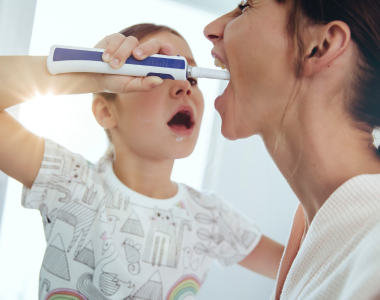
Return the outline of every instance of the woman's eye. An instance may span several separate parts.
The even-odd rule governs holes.
[[[238,7],[242,12],[244,11],[246,7],[250,7],[250,3],[249,5],[248,1],[242,1],[238,6]]]
[[[186,79],[190,82],[191,86],[193,86],[197,85],[197,80],[193,78],[189,77]]]

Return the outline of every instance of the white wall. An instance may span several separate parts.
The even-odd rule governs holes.
[[[21,195],[20,190],[20,184],[13,180],[9,180],[4,174],[0,172],[0,267],[0,299],[25,299],[21,296],[30,289],[30,280],[24,280],[30,275],[27,268],[23,268],[24,265],[32,266],[35,262],[35,257],[33,251],[30,251],[28,246],[39,241],[33,235],[33,230],[29,227],[27,223],[21,222],[28,213],[21,209],[20,200]],[[33,26],[36,0],[0,0],[0,55],[28,55]],[[17,117],[19,110],[19,105],[8,110]],[[22,286],[21,291],[19,288],[13,289],[12,285],[9,287],[8,283],[18,282],[18,286]],[[4,207],[4,212],[2,215],[2,209],[5,199],[9,199]],[[15,250],[21,252],[20,256],[15,255]],[[11,243],[16,239],[20,241],[18,244]],[[10,217],[10,205],[13,209]],[[34,297],[28,299],[35,299],[36,295],[34,292]],[[35,218],[39,214],[35,211]],[[43,230],[40,223],[39,230]],[[35,281],[38,282],[38,276]]]
[[[1,227],[1,221],[3,213],[5,198],[7,187],[8,181],[8,177],[4,173],[0,171],[0,229]]]
[[[0,55],[27,55],[29,51],[31,37],[34,20],[35,9],[37,0],[29,0],[25,1],[19,0],[0,0]],[[8,181],[8,177],[0,171],[0,227],[2,218]],[[18,106],[11,109],[10,110],[13,114],[17,116],[19,108]]]

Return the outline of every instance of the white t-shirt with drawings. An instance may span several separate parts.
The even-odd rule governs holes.
[[[183,184],[178,184],[178,193],[172,198],[164,200],[153,199],[137,193],[122,184],[114,174],[111,161],[103,157],[97,165],[92,165],[81,156],[73,153],[46,138],[44,158],[38,175],[31,189],[24,188],[22,203],[24,207],[40,210],[43,221],[47,246],[40,273],[40,286],[39,299],[58,299],[121,300],[151,300],[194,299],[204,280],[213,260],[217,259],[220,264],[225,266],[239,262],[247,256],[258,243],[261,237],[260,230],[251,222],[214,194],[201,193]]]

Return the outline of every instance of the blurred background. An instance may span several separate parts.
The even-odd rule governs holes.
[[[52,44],[92,47],[105,36],[137,23],[148,22],[167,25],[179,31],[189,43],[199,66],[213,68],[213,60],[210,53],[212,44],[203,37],[203,28],[216,18],[235,8],[239,0],[147,0],[141,1],[121,0],[0,0],[0,55],[47,55]],[[265,234],[279,242],[285,244],[289,233],[293,214],[297,205],[297,199],[269,157],[259,136],[233,142],[225,140],[220,133],[220,119],[213,107],[214,100],[225,88],[225,82],[200,79],[199,84],[205,99],[205,115],[197,148],[190,157],[176,162],[172,176],[173,180],[183,182],[198,189],[214,190],[220,195],[255,221]],[[46,246],[40,212],[21,208],[21,184],[0,172],[0,299],[21,300],[38,299],[39,271]],[[33,132],[51,139],[94,162],[102,156],[108,146],[106,136],[93,117],[91,111],[91,95],[39,97],[31,101],[8,110]],[[203,300],[208,299],[268,299],[274,287],[274,281],[248,271],[239,266],[233,266],[222,270],[214,264],[197,299]]]

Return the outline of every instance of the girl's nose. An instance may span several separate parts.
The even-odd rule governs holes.
[[[204,33],[205,37],[209,40],[214,44],[220,40],[224,38],[223,37],[225,26],[226,25],[220,18],[215,20],[209,24],[204,28]]]
[[[190,81],[185,81],[175,80],[173,86],[170,91],[171,97],[176,98],[186,96],[184,95],[190,96],[192,95],[191,86],[189,82]]]

